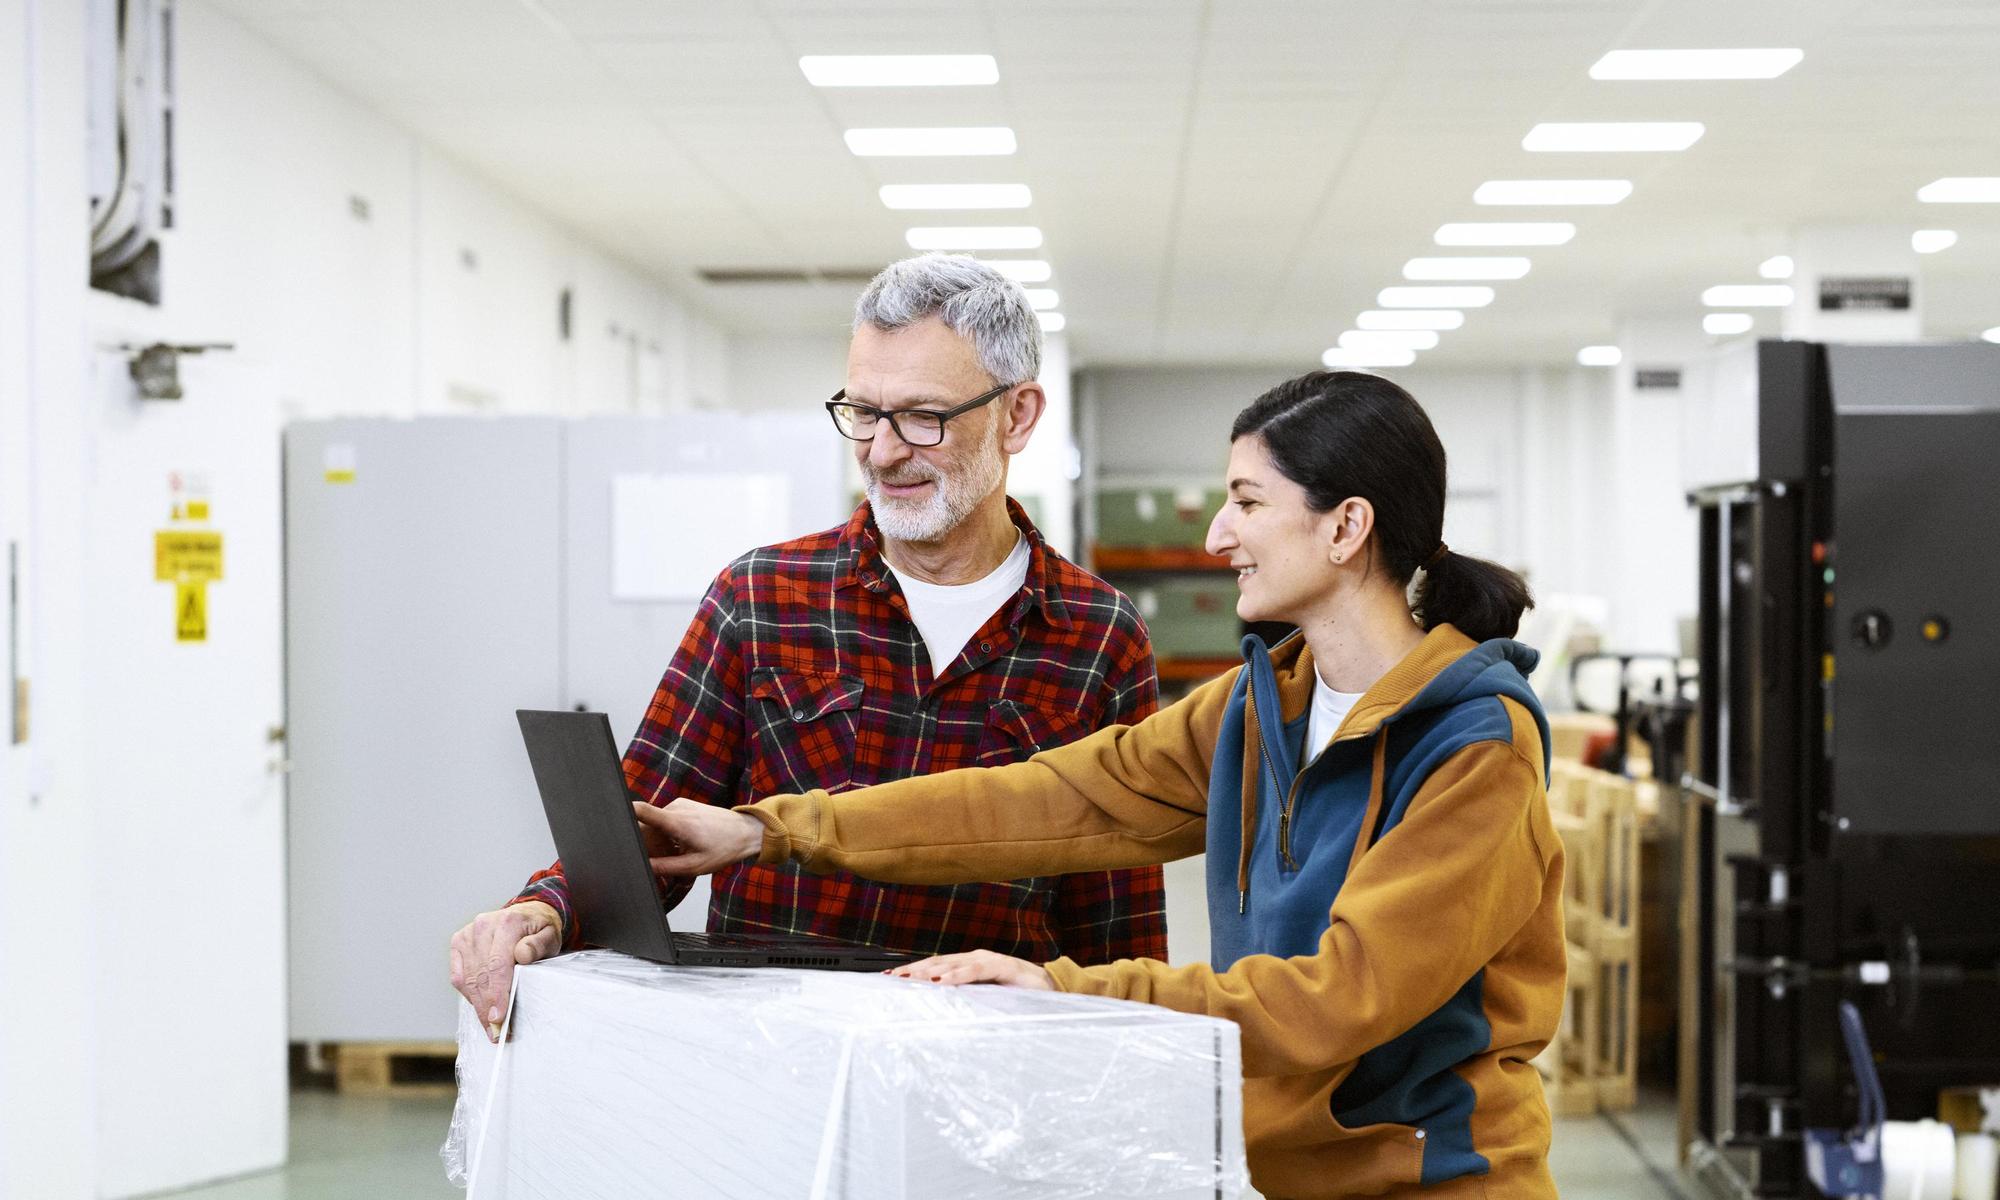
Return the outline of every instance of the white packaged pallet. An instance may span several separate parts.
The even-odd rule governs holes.
[[[1246,1193],[1238,1032],[1232,1023],[1126,1002],[985,986],[953,988],[862,974],[807,971],[675,968],[595,949],[519,969],[508,1042],[490,1044],[468,1006],[460,1005],[458,1102],[443,1153],[450,1176],[478,1200],[649,1196],[757,1200],[1083,1200],[1228,1200]]]

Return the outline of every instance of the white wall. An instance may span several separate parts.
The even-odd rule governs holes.
[[[0,92],[0,177],[28,182],[0,190],[0,539],[22,546],[24,672],[34,681],[33,738],[20,748],[0,740],[0,881],[7,913],[0,966],[0,1194],[55,1198],[137,1194],[276,1163],[284,1149],[282,804],[264,729],[282,720],[276,593],[278,424],[287,416],[472,412],[656,412],[720,406],[731,400],[727,335],[653,280],[487,184],[377,113],[333,89],[197,0],[178,5],[177,226],[163,243],[164,304],[158,309],[87,291],[82,4],[0,0],[0,80],[21,82]],[[208,475],[228,573],[211,588],[209,642],[175,644],[170,587],[151,578],[150,536],[166,522],[172,471]],[[115,342],[233,341],[236,350],[183,361],[186,400],[145,405],[133,398]],[[575,294],[571,340],[561,339],[556,312],[565,286]]]
[[[738,406],[751,411],[791,411],[816,409],[844,385],[849,337],[843,329],[820,334],[796,335],[744,334],[731,338],[729,361],[733,398]]]
[[[83,129],[80,15],[73,5],[0,0],[0,134],[0,285],[0,534],[20,547],[23,596],[21,670],[33,685],[33,739],[21,747],[0,738],[0,907],[13,916],[0,929],[0,1117],[0,1196],[69,1197],[94,1194],[94,977],[91,800],[80,784],[91,750],[81,662],[82,550],[75,465],[81,458],[84,343],[81,290],[68,285],[87,265],[79,205]],[[52,458],[65,468],[50,475],[39,466]]]
[[[166,304],[155,323],[179,337],[234,339],[238,354],[280,367],[288,400],[297,415],[665,411],[723,404],[727,399],[726,336],[642,273],[506,195],[383,117],[320,81],[228,19],[199,3],[185,3],[179,20],[178,227],[167,246]],[[570,340],[559,336],[558,300],[565,287],[574,294]],[[365,219],[350,211],[353,197],[365,202]]]
[[[1693,373],[1686,368],[1707,353],[1709,340],[1692,319],[1682,318],[1629,318],[1621,323],[1619,342],[1625,360],[1613,370],[1611,437],[1614,486],[1603,493],[1615,519],[1616,536],[1604,547],[1615,584],[1606,648],[1650,652],[1679,653],[1681,620],[1694,615],[1698,604],[1698,519],[1686,500],[1682,463],[1683,426],[1694,399],[1688,388]],[[1638,369],[1655,365],[1681,366],[1684,380],[1682,389],[1641,389],[1635,384]]]

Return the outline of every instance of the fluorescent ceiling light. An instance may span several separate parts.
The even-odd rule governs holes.
[[[1764,284],[1760,285],[1719,285],[1708,288],[1702,294],[1702,303],[1711,307],[1783,307],[1790,304],[1794,297],[1794,288],[1785,284]]]
[[[1041,229],[1031,226],[975,226],[971,227],[917,227],[906,230],[906,241],[911,248],[921,250],[1031,249],[1041,246],[1043,239]]]
[[[1051,265],[1045,260],[999,259],[980,259],[984,264],[993,268],[1005,277],[1021,283],[1039,283],[1048,281],[1052,275]]]
[[[1412,280],[1510,280],[1522,278],[1530,271],[1530,259],[1524,257],[1482,256],[1478,257],[1421,257],[1408,260],[1403,267],[1404,278]]]
[[[1600,80],[1733,80],[1777,78],[1802,61],[1804,51],[1794,48],[1773,49],[1621,50],[1608,52],[1589,69],[1590,78]]]
[[[1377,304],[1383,308],[1413,308],[1424,309],[1485,307],[1491,303],[1495,294],[1493,288],[1482,286],[1400,286],[1386,288],[1378,293]]]
[[[1984,330],[1980,336],[1982,340],[1992,343],[2000,343],[2000,326]]]
[[[1024,290],[1033,308],[1037,310],[1053,309],[1059,306],[1059,296],[1057,290],[1046,288],[1026,288]]]
[[[1013,129],[1006,127],[939,127],[935,128],[862,128],[845,130],[844,138],[851,152],[858,156],[891,157],[1010,155],[1017,150]]]
[[[1533,127],[1521,144],[1528,151],[1558,152],[1629,152],[1685,150],[1703,135],[1704,127],[1700,122],[1592,122],[1588,123],[1541,123]]]
[[[1631,194],[1633,186],[1629,180],[1607,179],[1603,180],[1498,180],[1485,182],[1476,189],[1473,199],[1477,205],[1499,206],[1609,205],[1619,203]]]
[[[1763,261],[1758,267],[1760,278],[1779,280],[1791,279],[1795,270],[1794,260],[1789,255],[1777,255]]]
[[[822,87],[961,86],[995,84],[998,80],[997,61],[990,55],[809,55],[799,57],[799,66],[811,85]]]
[[[1608,367],[1618,365],[1622,360],[1622,351],[1617,345],[1594,345],[1581,348],[1576,355],[1576,360],[1580,365],[1594,367]]]
[[[1062,331],[1066,325],[1066,319],[1064,315],[1058,312],[1045,312],[1037,312],[1037,317],[1043,331],[1051,333]]]
[[[1434,238],[1436,244],[1450,246],[1514,246],[1559,245],[1569,242],[1575,236],[1575,225],[1565,222],[1466,222],[1445,224],[1436,231]]]
[[[1912,235],[1911,241],[1912,249],[1919,254],[1927,254],[1936,253],[1949,248],[1957,243],[1959,235],[1953,230],[1927,229],[1915,231]]]
[[[1021,184],[893,184],[881,186],[879,193],[882,201],[889,209],[1015,209],[1028,207],[1031,202],[1030,188]]]
[[[1453,310],[1406,309],[1402,310],[1369,310],[1358,314],[1355,323],[1357,328],[1363,330],[1456,330],[1464,324],[1464,313]]]
[[[1335,347],[1323,352],[1322,364],[1330,369],[1349,368],[1399,367],[1411,365],[1415,360],[1415,352],[1407,349],[1400,350],[1390,349],[1356,351]]]
[[[1917,197],[1920,201],[1931,203],[2000,203],[2000,177],[1946,177],[1934,181],[1918,190]]]
[[[1726,336],[1740,334],[1748,331],[1754,326],[1754,317],[1747,313],[1733,313],[1725,312],[1706,314],[1702,322],[1704,331],[1710,335]]]
[[[1354,352],[1367,352],[1409,350],[1427,350],[1435,347],[1439,341],[1438,332],[1426,330],[1371,331],[1352,330],[1341,333],[1339,340],[1340,349]]]

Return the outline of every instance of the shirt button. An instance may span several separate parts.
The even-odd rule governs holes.
[[[807,710],[803,708],[795,708],[792,713],[795,720],[804,720],[807,716]]]
[[[1417,1129],[1414,1134],[1415,1139],[1421,1141],[1425,1139],[1427,1133],[1422,1129]]]
[[[991,652],[992,648],[992,644],[989,642],[980,642],[980,650],[983,652]]]

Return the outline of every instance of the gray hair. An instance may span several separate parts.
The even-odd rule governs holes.
[[[998,384],[1014,384],[1038,378],[1043,340],[1040,323],[1023,289],[989,265],[965,255],[949,255],[933,252],[892,263],[872,280],[856,301],[853,329],[857,331],[865,324],[885,332],[902,329],[934,315],[972,347],[978,365]]]

